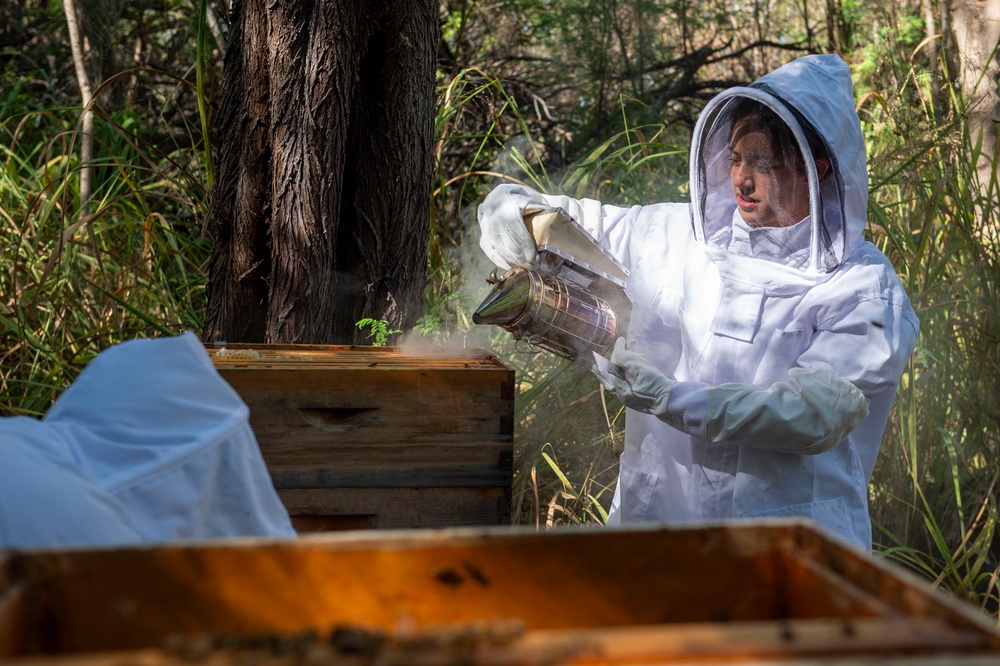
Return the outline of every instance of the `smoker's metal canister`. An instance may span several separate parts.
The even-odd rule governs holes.
[[[607,302],[570,282],[522,268],[514,268],[498,278],[498,282],[473,315],[474,323],[498,325],[511,332],[516,339],[525,341],[533,347],[542,347],[571,359],[595,351],[602,355],[611,347],[617,335],[618,323],[614,312]]]

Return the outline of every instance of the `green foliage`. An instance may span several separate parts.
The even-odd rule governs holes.
[[[362,330],[368,327],[368,337],[372,340],[372,346],[383,346],[386,344],[388,337],[403,332],[399,329],[390,329],[387,321],[383,320],[377,320],[370,318],[363,318],[356,323],[357,327]]]
[[[551,496],[547,503],[541,502],[540,489],[535,466],[531,471],[532,488],[535,492],[535,504],[540,507],[547,506],[545,528],[551,528],[559,524],[589,524],[602,525],[607,522],[608,514],[604,505],[609,502],[612,491],[610,487],[594,478],[594,465],[585,471],[579,484],[572,482],[561,469],[552,452],[544,450],[552,447],[547,442],[539,453],[548,468],[556,477],[561,485]],[[540,526],[536,521],[536,528]]]
[[[0,359],[0,411],[39,414],[100,348],[131,337],[176,333],[185,328],[199,328],[204,305],[203,270],[209,248],[197,231],[206,192],[197,185],[201,178],[169,155],[150,151],[139,138],[107,115],[98,130],[101,145],[107,152],[97,158],[91,214],[79,218],[75,175],[80,165],[73,151],[75,115],[52,113],[43,118],[53,139],[43,144],[25,145],[21,140],[24,119],[4,123],[3,170],[0,175],[0,243],[3,247],[0,292],[4,294],[0,315],[0,347],[6,351]]]
[[[95,90],[95,155],[88,165],[94,173],[91,200],[79,202],[80,140],[78,90],[56,86],[53,74],[63,74],[61,81],[75,82],[63,40],[52,26],[66,25],[58,2],[40,9],[55,11],[56,22],[40,32],[12,32],[13,37],[36,35],[1,72],[5,94],[0,107],[0,319],[0,414],[42,414],[91,358],[105,347],[130,338],[175,334],[185,329],[200,329],[205,303],[204,282],[209,246],[201,231],[208,199],[204,164],[190,148],[202,139],[196,123],[187,122],[198,114],[188,106],[194,85],[168,72],[146,68],[122,70],[104,80]],[[165,50],[184,36],[177,24],[164,28],[175,16],[168,13],[151,17],[147,34]],[[109,36],[117,24],[107,16],[92,36],[93,62],[110,63],[116,55]],[[54,54],[65,69],[58,73],[38,67],[37,62],[51,61]],[[19,4],[26,26],[38,3]],[[120,20],[132,23],[143,10],[129,6]],[[50,54],[32,52],[53,40]]]
[[[1000,375],[1000,358],[996,355],[1000,338],[1000,240],[998,236],[996,156],[982,155],[964,95],[946,86],[947,104],[935,99],[925,68],[913,64],[881,85],[883,93],[862,110],[869,146],[872,187],[870,207],[872,236],[894,262],[921,317],[922,327],[917,351],[902,382],[871,490],[872,514],[880,528],[883,555],[909,566],[961,598],[996,609],[998,564],[995,543],[998,438],[996,428],[1000,413],[995,387]],[[991,162],[994,168],[977,168]]]
[[[872,32],[872,38],[863,43],[855,54],[854,71],[856,76],[855,93],[860,99],[873,90],[872,85],[893,85],[889,89],[901,92],[905,90],[913,92],[903,84],[899,77],[906,77],[911,70],[909,59],[923,39],[923,19],[918,13],[920,8],[916,6],[908,9],[904,8],[902,13],[896,16],[880,16]]]
[[[917,506],[900,500],[910,512],[921,517],[929,545],[918,547],[908,544],[884,526],[876,523],[889,542],[880,552],[881,556],[894,560],[921,574],[959,598],[984,608],[996,608],[1000,600],[1000,590],[997,583],[1000,567],[991,554],[991,546],[996,536],[997,509],[995,493],[999,472],[994,471],[984,496],[972,515],[967,515],[963,509],[963,494],[967,494],[967,489],[963,489],[961,480],[966,474],[958,466],[953,443],[949,438],[949,450],[953,455],[950,477],[954,489],[955,516],[948,514],[938,517],[937,497],[928,495],[921,484],[914,484],[913,488],[918,500]],[[956,516],[961,531],[955,536],[947,522]]]
[[[530,137],[552,149],[558,141],[560,150],[547,161],[552,167],[575,162],[595,144],[624,130],[623,117],[633,126],[663,125],[669,133],[671,143],[683,144],[701,104],[717,90],[751,81],[798,53],[821,51],[815,15],[810,16],[807,6],[793,0],[733,3],[722,0],[708,0],[694,4],[669,0],[628,0],[611,3],[593,0],[552,3],[535,0],[503,0],[496,4],[449,2],[445,33],[452,65],[446,76],[474,68],[496,78],[519,106],[531,130]]]

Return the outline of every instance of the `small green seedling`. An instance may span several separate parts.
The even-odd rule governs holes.
[[[364,318],[357,322],[357,327],[362,330],[368,327],[368,336],[372,341],[372,346],[384,346],[388,336],[402,332],[401,329],[389,329],[387,320],[377,320],[370,318]]]

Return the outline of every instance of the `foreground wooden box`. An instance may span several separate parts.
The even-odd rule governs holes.
[[[495,525],[509,523],[513,457],[514,373],[493,356],[481,350],[406,350],[396,347],[235,345],[208,348],[217,369],[249,406],[251,422],[276,489],[300,532],[346,529]]]
[[[734,526],[620,530],[568,529],[546,533],[496,528],[323,534],[285,542],[236,542],[150,548],[0,554],[0,660],[29,664],[570,664],[781,663],[810,664],[990,664],[1000,661],[1000,634],[983,617],[864,555],[833,543],[803,522],[777,522]]]

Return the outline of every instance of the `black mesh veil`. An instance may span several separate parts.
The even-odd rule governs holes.
[[[819,134],[787,106],[765,91],[749,88],[732,89],[712,100],[699,119],[692,144],[691,179],[695,228],[704,241],[733,253],[778,263],[809,272],[828,273],[843,261],[846,247],[845,228],[840,184],[834,157]]]

